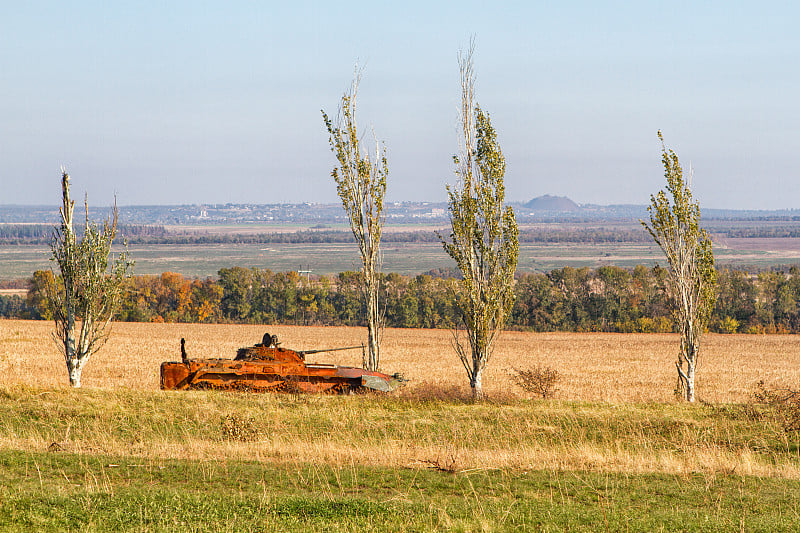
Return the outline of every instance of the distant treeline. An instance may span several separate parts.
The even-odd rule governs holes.
[[[305,230],[307,231],[248,234],[229,233],[225,234],[199,234],[195,233],[169,234],[159,237],[128,237],[128,243],[157,244],[307,244],[353,243],[354,239],[351,231],[335,230]],[[569,230],[561,229],[531,229],[520,231],[519,241],[523,243],[605,243],[628,242],[652,242],[650,236],[640,229],[631,230],[598,228]],[[439,243],[440,239],[435,231],[394,231],[383,233],[381,240],[385,243]]]
[[[0,245],[34,245],[49,244],[52,239],[56,226],[47,224],[0,224]],[[157,239],[167,235],[167,230],[162,226],[136,225],[120,225],[118,227],[118,235],[129,240],[141,240],[146,243],[151,239]],[[86,225],[76,224],[74,228],[76,235],[82,236]]]
[[[773,227],[737,228],[732,228],[719,233],[731,238],[800,238],[800,227],[796,226],[777,226]]]
[[[169,272],[156,276],[136,276],[130,279],[117,319],[124,321],[234,323],[363,326],[362,304],[359,290],[359,272],[344,272],[334,276],[306,278],[295,272],[274,273],[268,270],[235,267],[220,270],[217,278],[191,279]],[[673,328],[663,288],[665,271],[657,267],[638,266],[633,269],[605,266],[596,269],[567,267],[544,274],[519,274],[515,284],[516,300],[508,325],[510,329],[541,331],[668,332]],[[800,333],[800,268],[795,266],[787,271],[767,271],[756,274],[726,269],[718,270],[719,290],[709,329],[716,332],[735,333]],[[427,274],[409,277],[391,273],[382,276],[386,326],[414,328],[449,328],[457,323],[457,280],[451,277],[437,277]],[[50,271],[37,271],[29,282],[28,297],[0,296],[0,317],[48,319],[45,284],[53,278]]]
[[[339,230],[308,230],[292,232],[280,232],[245,234],[235,233],[223,233],[171,232],[162,226],[120,225],[118,235],[130,244],[162,244],[166,245],[205,244],[307,244],[353,243],[354,239],[351,231]],[[649,235],[642,229],[601,228],[576,229],[550,228],[524,229],[519,233],[519,241],[523,243],[611,243],[634,242],[638,243],[651,242]],[[52,238],[54,226],[42,224],[12,224],[0,226],[0,244],[13,245],[21,245],[48,244]],[[440,243],[439,237],[435,231],[401,231],[397,232],[386,232],[381,236],[384,243]],[[83,226],[76,226],[76,233],[80,236],[83,232]]]
[[[131,244],[189,245],[194,244],[312,244],[351,243],[355,241],[349,230],[315,229],[290,232],[242,233],[173,232],[162,226],[136,225],[119,225],[118,242],[124,240]],[[520,243],[541,244],[576,243],[589,244],[628,243],[651,243],[652,239],[643,228],[634,227],[624,228],[572,228],[562,227],[528,228],[520,231],[519,238]],[[36,245],[49,244],[53,234],[54,226],[43,224],[1,224],[0,229],[0,245]],[[732,238],[800,238],[800,226],[775,226],[769,227],[737,228],[714,228],[712,234]],[[386,243],[440,243],[436,231],[386,231],[382,236],[382,241]],[[76,226],[76,233],[83,234],[83,226]]]

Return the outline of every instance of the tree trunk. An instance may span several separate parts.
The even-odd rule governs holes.
[[[482,375],[483,369],[480,364],[480,361],[476,360],[474,362],[472,380],[471,378],[470,385],[472,389],[473,399],[478,400],[482,399],[484,395],[482,388]]]
[[[687,351],[686,356],[686,361],[687,363],[685,385],[686,391],[686,400],[689,402],[695,402],[695,377],[699,351],[699,340],[696,338],[690,338],[686,344]]]
[[[74,388],[81,388],[81,374],[85,359],[81,358],[76,346],[75,333],[75,322],[71,307],[69,307],[65,335],[65,354],[70,386]]]
[[[368,343],[368,350],[363,365],[366,370],[373,371],[377,371],[379,366],[380,358],[380,335],[382,326],[379,306],[378,289],[379,283],[373,266],[374,258],[374,254],[365,258],[364,279],[364,293],[367,315]]]
[[[70,386],[74,388],[81,388],[81,379],[82,369],[84,365],[85,359],[79,359],[74,357],[67,361],[67,365],[68,369]]]
[[[691,331],[687,334],[682,333],[680,352],[676,366],[678,373],[678,386],[675,393],[683,397],[689,402],[695,402],[695,380],[699,351],[699,339],[691,337]]]
[[[374,372],[378,370],[378,363],[380,360],[378,341],[378,325],[376,321],[368,319],[367,327],[368,359],[364,365],[365,369]]]
[[[65,280],[66,308],[67,306],[64,337],[65,355],[69,378],[70,386],[76,388],[80,388],[80,378],[82,366],[77,354],[75,334],[75,313],[71,294],[72,290],[69,281]],[[70,225],[70,233],[73,231]]]
[[[695,402],[695,365],[691,362],[689,362],[686,374],[686,381],[685,385],[686,389],[686,400],[689,402]]]

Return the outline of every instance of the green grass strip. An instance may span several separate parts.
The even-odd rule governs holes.
[[[800,529],[800,483],[789,480],[714,474],[671,475],[659,474],[642,475],[553,471],[477,471],[455,474],[429,470],[331,466],[308,463],[295,465],[220,461],[147,460],[54,452],[25,452],[0,450],[0,531],[458,531],[495,530],[564,531],[790,531]]]

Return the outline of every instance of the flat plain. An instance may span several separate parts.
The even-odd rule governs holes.
[[[359,268],[358,252],[354,245],[343,243],[317,243],[299,244],[272,243],[268,244],[252,244],[130,245],[130,257],[135,261],[134,274],[145,275],[157,275],[167,271],[180,273],[188,277],[216,276],[219,269],[233,266],[266,268],[276,272],[299,270],[311,270],[316,274],[328,275]],[[664,259],[656,245],[631,243],[584,244],[541,244],[521,243],[518,272],[547,272],[556,268],[612,265],[631,268],[639,264],[651,266]],[[454,264],[438,243],[387,243],[382,244],[383,271],[411,275],[442,268],[453,268]],[[800,246],[777,239],[751,239],[761,243],[748,249],[726,248],[714,249],[717,266],[760,268],[796,263],[800,257]],[[49,249],[45,246],[7,246],[0,246],[0,280],[27,278],[36,270],[50,270]]]

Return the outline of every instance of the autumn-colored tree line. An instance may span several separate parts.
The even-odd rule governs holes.
[[[345,272],[332,276],[306,277],[297,273],[233,267],[220,270],[217,278],[193,279],[169,272],[156,276],[134,276],[128,280],[117,319],[124,321],[291,324],[300,325],[363,325],[363,301],[359,293],[359,272]],[[515,286],[516,299],[507,328],[546,331],[666,332],[673,330],[663,289],[664,270],[639,266],[633,269],[605,266],[596,269],[563,267],[544,274],[517,274]],[[793,266],[790,270],[752,274],[737,270],[719,269],[716,304],[709,327],[711,331],[730,333],[800,333],[800,268]],[[456,321],[455,279],[428,275],[408,276],[390,273],[381,275],[382,301],[387,326],[411,328],[450,328]],[[48,319],[45,285],[52,276],[50,271],[37,271],[30,280],[27,297],[0,296],[0,317]]]

